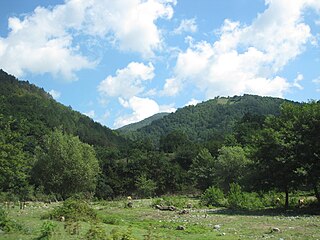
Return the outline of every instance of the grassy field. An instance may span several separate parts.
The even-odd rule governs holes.
[[[288,211],[283,211],[269,210],[250,212],[233,211],[225,209],[207,209],[196,207],[192,207],[188,209],[189,213],[183,214],[179,214],[179,210],[175,211],[161,211],[151,207],[153,200],[133,200],[133,208],[126,207],[127,201],[114,201],[94,202],[89,205],[98,212],[98,217],[96,221],[92,222],[70,222],[67,218],[65,222],[53,220],[43,219],[43,216],[47,214],[55,208],[61,205],[61,203],[46,204],[42,203],[29,203],[23,211],[17,207],[8,209],[9,217],[22,227],[19,231],[15,231],[7,233],[0,232],[0,239],[42,239],[38,237],[43,233],[44,223],[51,228],[53,234],[50,239],[95,239],[92,234],[88,234],[88,230],[94,233],[105,232],[110,239],[205,239],[308,239],[320,239],[320,216],[299,209]],[[196,200],[188,199],[188,203],[197,206]],[[179,227],[184,230],[178,230]]]

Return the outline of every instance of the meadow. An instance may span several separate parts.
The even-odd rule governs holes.
[[[258,211],[237,211],[224,208],[206,208],[199,206],[197,199],[179,197],[168,197],[165,202],[175,204],[177,211],[162,211],[153,207],[158,203],[163,203],[163,199],[131,199],[132,206],[128,207],[128,199],[113,201],[101,201],[86,203],[73,209],[63,208],[64,204],[60,202],[51,203],[35,202],[28,202],[23,210],[17,205],[6,210],[11,228],[9,232],[0,231],[0,239],[57,239],[115,239],[119,240],[148,239],[265,239],[320,239],[320,215],[312,210],[300,208],[287,210],[275,209],[266,209]]]

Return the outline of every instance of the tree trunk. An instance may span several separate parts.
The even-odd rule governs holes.
[[[287,187],[285,190],[285,209],[288,209],[289,207],[289,191]]]
[[[317,183],[315,182],[313,182],[313,186],[316,198],[317,198],[318,203],[320,203],[320,195],[319,191],[317,187]]]

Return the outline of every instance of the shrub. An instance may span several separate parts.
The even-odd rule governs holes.
[[[252,192],[251,193],[247,192],[243,192],[240,185],[235,183],[231,183],[233,184],[230,184],[230,190],[228,196],[228,208],[233,209],[242,210],[240,209],[247,210],[254,210],[261,209],[265,207],[263,199],[258,193]]]
[[[230,188],[227,199],[228,199],[228,207],[232,209],[242,209],[244,205],[245,198],[240,185],[235,183],[231,183],[230,186]]]
[[[201,196],[200,201],[201,205],[208,206],[224,206],[225,202],[224,194],[222,190],[216,187],[209,187],[209,188],[205,190],[205,191]]]
[[[108,237],[109,240],[133,240],[137,239],[133,237],[131,228],[128,228],[127,230],[123,232],[122,230],[117,229],[113,229],[111,232],[111,236]]]
[[[189,199],[185,197],[181,196],[166,196],[168,197],[158,198],[154,199],[152,202],[152,206],[160,205],[167,206],[174,206],[178,208],[185,208],[187,205],[189,201]]]
[[[0,208],[0,230],[5,231],[3,232],[8,232],[19,231],[23,230],[23,227],[13,219],[10,219],[8,216],[7,212],[1,207]]]
[[[49,221],[44,221],[46,222],[43,222],[41,229],[41,233],[39,237],[35,239],[38,240],[49,240],[53,235],[56,227],[56,223],[55,225],[54,223]]]
[[[88,203],[82,200],[67,199],[67,200],[63,202],[63,205],[59,207],[54,209],[49,215],[50,218],[53,219],[59,220],[60,216],[64,216],[66,220],[81,221],[87,221],[94,220],[97,218],[97,214],[95,210],[90,207]]]
[[[94,224],[91,224],[89,229],[85,236],[85,239],[92,240],[105,240],[107,239],[107,235],[105,230],[101,225],[97,223],[92,223]]]

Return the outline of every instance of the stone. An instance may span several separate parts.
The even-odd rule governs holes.
[[[214,225],[214,229],[216,230],[220,230],[221,226],[219,225]]]
[[[177,226],[176,230],[185,230],[185,227],[181,225]]]

